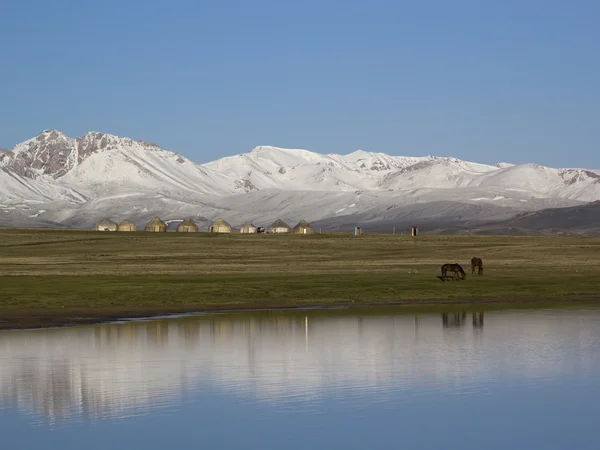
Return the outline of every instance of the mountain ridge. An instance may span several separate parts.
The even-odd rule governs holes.
[[[286,149],[270,146],[256,146],[248,152],[198,164],[176,152],[165,150],[153,143],[97,132],[90,132],[77,138],[71,138],[51,128],[15,146],[12,151],[0,151],[0,223],[14,225],[56,224],[88,227],[103,216],[121,216],[141,223],[152,215],[169,216],[190,216],[204,225],[217,216],[229,216],[228,221],[269,220],[281,217],[289,222],[301,219],[325,221],[347,216],[346,221],[360,220],[368,224],[379,220],[398,221],[415,211],[447,220],[455,213],[464,220],[474,217],[495,220],[545,208],[575,206],[600,199],[600,173],[586,169],[557,169],[533,163],[518,165],[502,162],[491,165],[465,161],[451,157],[425,156],[409,157],[359,150],[343,155],[333,153],[321,154],[302,149]],[[425,203],[436,205],[435,209],[418,206]]]

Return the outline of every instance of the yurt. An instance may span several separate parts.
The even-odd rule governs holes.
[[[220,218],[213,222],[209,228],[210,233],[230,233],[232,232],[232,228],[224,219]]]
[[[119,224],[118,229],[119,232],[123,231],[126,232],[132,232],[136,231],[136,225],[132,222],[128,220],[125,220]]]
[[[109,218],[104,218],[99,222],[94,225],[93,230],[96,231],[117,231],[118,225],[114,222],[108,219]]]
[[[189,218],[187,218],[177,226],[176,231],[179,232],[198,232],[198,226]]]
[[[155,217],[146,225],[145,230],[147,232],[166,232],[167,227],[165,223],[158,217]]]
[[[246,233],[250,234],[255,233],[257,232],[257,228],[254,224],[250,223],[246,223],[240,227],[240,233]]]
[[[267,230],[268,233],[274,233],[278,234],[289,233],[291,232],[291,229],[289,225],[288,225],[280,219],[278,219],[270,225]]]
[[[301,220],[293,229],[293,233],[296,234],[309,234],[314,232],[313,228],[312,227],[307,221],[303,220]]]

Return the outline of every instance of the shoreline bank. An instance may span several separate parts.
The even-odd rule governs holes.
[[[118,308],[114,307],[88,308],[0,308],[0,331],[7,330],[47,329],[83,325],[91,325],[128,320],[149,320],[173,316],[210,314],[307,311],[314,312],[328,310],[363,310],[369,313],[378,308],[401,307],[405,313],[448,311],[456,310],[467,311],[514,309],[579,306],[588,305],[600,306],[600,295],[598,296],[572,296],[540,299],[528,298],[517,298],[451,299],[407,300],[371,302],[341,302],[321,303],[301,302],[283,305],[268,303],[252,303],[235,305],[200,305],[152,307],[136,307]]]

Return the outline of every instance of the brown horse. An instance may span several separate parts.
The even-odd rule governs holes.
[[[478,275],[483,275],[483,264],[482,259],[477,257],[473,257],[471,260],[472,274],[474,274],[476,266],[478,269]]]
[[[439,278],[443,281],[450,278],[458,280],[463,280],[466,278],[466,274],[462,267],[457,263],[452,264],[448,263],[441,266],[441,276],[437,278]],[[454,273],[453,277],[448,277],[448,272],[452,272]]]

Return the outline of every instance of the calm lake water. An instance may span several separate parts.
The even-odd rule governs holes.
[[[46,330],[0,332],[0,434],[3,448],[106,449],[110,448],[319,449],[589,449],[600,449],[600,308],[487,311],[480,313],[428,313],[415,316],[397,308],[381,308],[365,314],[351,310],[229,314],[153,320]]]

